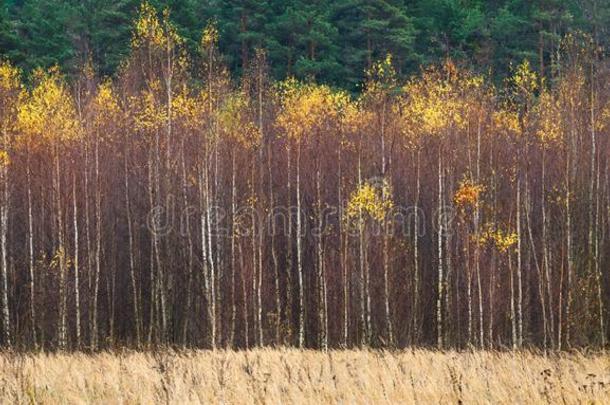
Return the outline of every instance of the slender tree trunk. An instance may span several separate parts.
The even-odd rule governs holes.
[[[473,315],[472,292],[472,271],[470,261],[471,260],[469,236],[467,231],[464,232],[464,237],[466,245],[466,261],[467,297],[468,319],[468,329],[467,341],[469,348],[472,344]],[[466,226],[466,224],[463,225]]]
[[[260,227],[258,237],[259,242],[258,269],[258,283],[257,290],[258,312],[257,311],[259,331],[258,331],[260,347],[264,345],[263,305],[262,296],[263,268],[263,263],[264,221],[260,221],[259,226]],[[263,122],[263,61],[261,55],[258,55],[257,68],[257,73],[258,123],[258,127],[262,145],[266,140]],[[264,165],[263,160],[264,150],[261,146],[259,153],[260,192],[261,196],[264,194],[263,188],[264,176]],[[272,237],[272,260],[274,260],[274,275],[277,275],[277,270],[273,236]],[[279,283],[278,285],[276,276],[276,305],[279,295]],[[271,191],[270,198],[270,212],[272,212],[273,200]],[[279,334],[277,326],[276,328],[276,341]],[[270,178],[270,190],[272,190],[271,177]],[[279,325],[279,320],[276,320],[276,325]],[[279,311],[277,315],[279,317]]]
[[[205,169],[205,185],[206,211],[205,209],[207,232],[206,230],[207,240],[207,246],[209,265],[209,288],[210,294],[209,303],[211,314],[210,324],[211,330],[211,345],[214,350],[217,346],[217,301],[216,278],[216,264],[214,258],[214,253],[212,247],[212,223],[211,212],[212,208],[210,197],[209,173]]]
[[[443,314],[443,324],[444,337],[443,341],[446,346],[451,340],[451,334],[454,328],[452,327],[450,313],[451,315],[451,277],[453,273],[453,257],[454,253],[451,248],[451,236],[449,218],[444,208],[447,203],[447,189],[453,190],[453,179],[451,166],[448,162],[447,168],[443,170],[442,178],[443,186],[443,194],[442,198],[443,204],[443,223],[442,228],[445,234],[443,239],[445,264],[443,288],[445,303]],[[455,302],[459,302],[459,291],[457,287],[459,280],[459,276],[456,271],[455,284],[456,293]],[[456,319],[460,319],[459,312],[459,305],[455,305],[457,314]],[[449,174],[449,187],[447,187],[447,177]],[[459,332],[459,324],[457,328]]]
[[[8,224],[9,196],[8,168],[6,162],[0,166],[0,174],[2,182],[2,200],[0,208],[0,246],[1,250],[0,273],[0,281],[2,285],[2,315],[3,337],[3,342],[5,347],[10,348],[12,344],[10,313],[8,295],[8,264],[7,259],[8,255],[7,248]],[[7,135],[3,133],[5,140]]]
[[[129,246],[129,263],[132,294],[132,300],[134,321],[136,336],[136,347],[140,347],[142,340],[141,332],[142,324],[140,314],[139,293],[138,293],[135,264],[133,227],[131,213],[130,190],[128,166],[127,156],[128,152],[128,147],[126,143],[125,147],[124,162],[125,207],[127,222]]]
[[[553,297],[549,248],[548,241],[548,221],[546,203],[546,149],[543,148],[542,153],[542,164],[541,187],[542,187],[541,196],[542,224],[543,263],[544,271],[544,276],[546,280],[546,293],[548,298],[550,343],[554,347],[554,316]]]
[[[232,171],[231,180],[231,249],[231,312],[229,340],[230,347],[235,347],[235,335],[237,310],[235,297],[236,291],[235,287],[236,279],[236,231],[237,233],[236,224],[236,209],[237,211],[236,203],[236,152],[234,149],[232,153],[231,173]]]
[[[37,329],[35,291],[35,280],[34,257],[33,225],[32,204],[31,173],[29,145],[28,145],[26,160],[26,178],[27,188],[28,210],[28,233],[27,237],[28,241],[28,267],[29,273],[30,313],[31,330],[32,334],[32,340],[34,348],[38,349]]]
[[[394,335],[392,319],[390,311],[390,296],[389,273],[389,256],[388,247],[389,243],[388,239],[389,235],[388,220],[386,217],[383,224],[383,264],[384,298],[384,310],[386,330],[387,344],[390,346],[394,346]]]
[[[149,260],[150,271],[149,272],[150,276],[149,285],[149,320],[147,342],[149,346],[152,344],[153,336],[155,329],[155,309],[157,300],[156,297],[157,290],[156,289],[156,283],[154,251],[154,244],[152,236],[150,239]],[[147,162],[147,174],[148,180],[147,184],[149,209],[152,211],[154,208],[153,184],[152,151],[149,151]]]
[[[254,282],[255,283],[253,291],[255,294],[256,303],[255,308],[256,324],[257,328],[256,331],[257,345],[261,347],[264,345],[263,305],[262,298],[263,259],[264,223],[261,219],[263,208],[262,202],[257,198],[257,193],[255,188],[256,180],[253,173],[253,199],[257,202],[254,204],[256,213],[255,217],[257,223],[253,225],[253,241],[257,241],[257,250],[255,268],[256,268]],[[263,165],[263,148],[260,148],[258,159],[258,166],[253,163],[253,167],[259,166],[257,168],[259,174],[258,181],[259,190],[258,195],[264,196],[263,183],[263,178],[264,174]]]
[[[557,337],[557,350],[560,351],[562,350],[563,336],[563,331],[564,327],[563,322],[563,318],[564,308],[563,310],[564,302],[563,296],[564,284],[564,264],[562,259],[560,270],[559,290],[558,305],[558,314]]]
[[[494,248],[492,253],[490,273],[489,294],[489,332],[488,330],[489,338],[489,348],[494,349],[494,302],[496,279],[496,274],[498,267],[497,249]],[[493,194],[492,217],[494,223],[496,223],[498,210],[497,209],[497,188],[496,181],[497,183],[496,171],[492,170],[492,180],[491,178]],[[493,158],[490,158],[489,166],[493,169]]]
[[[605,347],[604,305],[603,305],[602,282],[602,277],[599,260],[599,237],[598,233],[599,217],[599,165],[597,157],[597,139],[596,128],[594,83],[591,87],[590,121],[591,133],[591,146],[589,196],[589,231],[588,235],[589,257],[589,272],[594,273],[596,284],[600,339],[601,347]]]
[[[541,267],[539,263],[534,240],[532,231],[531,216],[529,184],[528,178],[526,176],[526,183],[525,187],[526,193],[525,212],[527,229],[531,250],[533,253],[534,260],[537,271],[538,279],[538,292],[540,299],[543,324],[543,347],[546,353],[548,342],[548,333],[547,310],[545,301],[544,284],[544,275]]]
[[[117,268],[116,259],[116,254],[111,253],[116,251],[116,240],[113,239],[110,252],[108,256],[112,259],[111,260],[106,276],[107,292],[107,303],[108,313],[107,317],[108,325],[108,331],[106,337],[109,347],[114,347],[115,339],[115,325],[116,303],[116,266]]]
[[[164,265],[162,261],[161,242],[159,232],[155,229],[153,232],[153,248],[157,274],[156,279],[157,283],[156,287],[159,295],[159,313],[161,322],[160,337],[162,343],[166,343],[167,337],[167,328],[166,293],[166,281]],[[161,168],[161,150],[159,129],[155,132],[153,178],[155,194],[154,192],[156,208],[158,210],[164,208],[167,214],[171,207],[163,207],[161,199],[161,176],[160,172]]]
[[[494,349],[494,311],[493,313],[494,308],[495,284],[496,280],[495,277],[497,266],[497,254],[495,249],[492,254],[490,270],[489,283],[489,312],[488,310],[489,315],[488,338],[489,349],[492,350]]]
[[[298,344],[299,348],[303,348],[305,344],[305,306],[302,258],[302,230],[301,193],[300,170],[301,144],[299,139],[297,147],[296,178],[297,211],[296,238],[297,236],[297,267],[299,291],[299,325]]]
[[[390,312],[389,265],[389,240],[388,218],[384,218],[382,225],[383,229],[382,242],[382,251],[384,294],[384,315],[387,343],[390,347],[394,345],[394,336],[392,320]],[[385,144],[385,125],[386,101],[385,96],[382,104],[381,125],[381,156],[382,176],[384,183],[382,186],[382,201],[385,203],[388,197],[386,187],[389,183],[387,176],[386,147]]]
[[[443,287],[442,289],[444,293],[444,307],[443,316],[444,344],[450,343],[450,335],[453,329],[449,323],[451,319],[449,316],[451,312],[450,301],[451,292],[450,291],[450,282],[453,271],[453,262],[451,248],[451,240],[450,225],[448,217],[444,211],[442,217],[443,223],[442,228],[445,234],[443,241],[444,241],[444,250],[445,266]],[[446,197],[446,185],[447,173],[452,173],[451,166],[443,171],[442,179],[443,183],[443,193],[442,197],[443,207],[447,204]],[[456,305],[456,319],[460,319],[459,312],[459,305]],[[459,302],[459,293],[456,286],[456,302]],[[453,189],[452,183],[453,179],[451,175],[450,179],[451,183],[449,189]],[[456,276],[456,284],[459,280],[459,276]]]
[[[419,320],[418,316],[419,308],[419,288],[420,280],[419,268],[420,264],[419,253],[419,238],[420,214],[419,210],[421,187],[421,173],[420,169],[421,155],[421,151],[419,145],[417,146],[416,169],[416,183],[415,210],[413,242],[414,256],[414,275],[413,286],[412,309],[411,308],[412,316],[411,334],[410,343],[416,345],[419,341]]]
[[[251,208],[253,212],[250,233],[251,233],[252,271],[250,285],[252,304],[252,309],[254,340],[254,345],[258,346],[260,342],[259,337],[260,328],[258,322],[258,312],[259,310],[257,297],[258,273],[259,269],[257,255],[258,251],[257,246],[257,241],[256,214],[254,214],[257,202],[256,201],[255,186],[256,182],[255,175],[255,159],[253,156],[251,164],[252,166],[251,175],[251,192],[250,196],[251,204]]]
[[[292,291],[293,287],[292,283],[293,261],[293,241],[292,237],[293,233],[292,190],[292,178],[291,149],[289,141],[286,148],[287,150],[287,176],[288,215],[288,234],[286,240],[287,247],[286,256],[286,316],[286,325],[287,341],[294,345],[293,338],[293,317],[292,313],[293,307],[293,298]]]
[[[510,279],[510,313],[511,325],[512,349],[516,350],[518,346],[518,341],[517,320],[515,308],[515,302],[514,279],[514,272],[512,262],[512,255],[510,251],[508,253],[508,260]]]
[[[259,221],[257,238],[258,240],[258,267],[256,283],[257,283],[256,289],[257,309],[258,341],[259,346],[264,346],[264,336],[263,313],[262,288],[263,272],[263,243],[264,231],[262,222]],[[262,176],[262,167],[259,167]]]
[[[73,260],[74,272],[74,277],[75,321],[76,341],[77,349],[81,347],[81,327],[80,320],[81,316],[80,305],[80,287],[79,270],[80,272],[79,263],[79,241],[78,220],[78,216],[76,192],[76,175],[73,171],[72,185],[73,197],[73,216],[74,238],[74,256]]]
[[[209,318],[211,347],[216,348],[216,306],[215,275],[214,260],[212,248],[212,240],[210,218],[210,195],[208,165],[209,155],[209,149],[208,140],[205,140],[205,153],[204,162],[202,162],[202,179],[206,181],[203,185],[205,192],[201,194],[202,200],[201,205],[205,204],[205,212],[202,211],[202,247],[206,245],[207,253],[202,253],[207,263],[204,261],[204,270],[206,273],[203,278],[207,278],[207,301]],[[214,64],[215,60],[215,47],[211,45],[208,49],[207,83],[208,95],[208,109],[207,113],[209,118],[208,127],[208,132],[209,138],[216,141],[214,113],[214,97],[213,86],[214,80],[213,73],[215,68]],[[207,230],[203,229],[207,224]]]
[[[248,315],[249,311],[248,307],[246,282],[243,270],[245,268],[243,250],[241,243],[239,245],[240,267],[242,270],[240,274],[242,288],[243,310],[244,332],[244,341],[246,349],[250,348],[249,333],[249,324]]]
[[[480,202],[478,198],[475,203],[474,224],[474,233],[477,235],[475,243],[475,270],[477,279],[477,283],[479,314],[479,347],[484,348],[484,317],[483,298],[480,263],[480,242],[478,237],[480,225]],[[481,181],[480,165],[481,159],[481,121],[479,118],[477,129],[477,160],[476,167],[477,185],[479,185]]]
[[[366,315],[365,292],[365,273],[364,266],[365,259],[364,255],[365,245],[363,217],[362,208],[359,207],[358,225],[359,241],[359,278],[360,312],[360,322],[361,326],[360,337],[360,346],[363,347],[367,345],[366,336],[367,336]],[[358,188],[362,187],[361,165],[360,160],[360,156],[359,154],[358,163]]]
[[[66,255],[64,239],[64,232],[63,215],[61,203],[61,172],[58,146],[54,145],[54,161],[55,169],[54,182],[57,229],[57,239],[58,247],[56,253],[56,258],[58,259],[59,273],[59,313],[57,331],[58,347],[62,350],[66,348],[67,344],[67,305],[65,272],[66,264]]]
[[[359,253],[359,261],[360,307],[360,315],[362,328],[360,340],[361,348],[370,344],[369,335],[369,315],[368,311],[369,307],[368,281],[368,277],[366,253],[366,243],[364,218],[361,205],[359,205],[358,210]],[[363,186],[361,162],[361,149],[362,145],[360,145],[358,155],[358,190]]]
[[[182,231],[186,233],[185,237],[187,241],[187,276],[186,299],[186,310],[184,317],[182,335],[182,345],[185,347],[190,344],[189,336],[191,315],[193,311],[193,291],[194,277],[193,270],[194,256],[190,220],[190,212],[188,202],[188,189],[185,164],[184,159],[184,151],[182,148],[182,174],[183,182],[182,186],[183,190],[183,218],[185,222]]]
[[[207,190],[206,183],[204,179],[207,168],[205,161],[206,157],[204,157],[201,163],[199,178],[200,219],[200,232],[202,273],[204,284],[204,290],[207,312],[207,320],[208,332],[210,335],[210,343],[213,349],[214,347],[214,332],[212,331],[215,323],[212,313],[211,292],[211,284],[208,259],[207,228],[206,224],[207,220],[206,215],[206,211],[208,208],[206,205],[206,198]]]
[[[327,318],[328,313],[325,290],[326,286],[324,270],[324,250],[323,246],[324,242],[324,226],[322,214],[322,202],[320,182],[321,182],[320,169],[319,166],[316,172],[316,196],[317,200],[316,204],[318,233],[317,238],[317,259],[318,281],[318,299],[319,305],[318,309],[319,327],[320,331],[319,342],[320,347],[324,350],[328,350],[328,341]]]
[[[593,241],[594,245],[594,260],[597,289],[598,310],[600,333],[600,345],[602,348],[606,347],[606,336],[604,312],[603,289],[603,276],[602,272],[599,248],[600,244],[599,232],[600,224],[600,203],[599,199],[600,177],[599,163],[598,162],[596,177],[596,190],[597,190],[595,198],[595,215],[594,222],[595,220],[594,239]]]
[[[186,312],[184,316],[182,339],[183,345],[185,346],[189,343],[188,339],[191,315],[193,311],[193,292],[194,276],[193,272],[194,254],[194,247],[191,230],[190,208],[188,194],[188,181],[184,149],[184,140],[183,138],[181,148],[182,189],[183,207],[182,218],[184,221],[184,229],[182,229],[183,235],[186,231],[187,253],[187,280],[186,303]]]
[[[276,247],[276,229],[275,206],[275,201],[273,187],[273,175],[271,159],[272,159],[271,152],[271,146],[269,144],[267,154],[267,161],[269,181],[269,209],[271,225],[271,254],[272,258],[274,279],[275,309],[276,316],[275,323],[275,339],[274,343],[278,346],[281,342],[281,294],[280,285],[279,262]]]
[[[442,218],[443,202],[442,166],[441,155],[441,149],[439,145],[438,158],[438,213],[437,211],[438,219],[437,241],[438,255],[437,273],[438,277],[437,288],[436,318],[437,324],[437,349],[443,349],[443,321],[442,310],[443,284],[444,280],[443,275],[443,222]]]
[[[343,337],[342,344],[345,349],[348,345],[349,333],[349,289],[347,263],[347,242],[345,233],[344,216],[343,186],[342,157],[342,146],[339,144],[338,153],[338,189],[339,215],[340,261],[340,268],[342,277],[343,297],[342,295],[343,300],[342,304],[343,308],[343,329],[342,327]]]
[[[98,307],[99,285],[101,266],[101,188],[100,181],[99,158],[99,134],[96,134],[94,156],[95,176],[95,270],[93,284],[93,304],[91,309],[92,313],[92,327],[90,339],[91,341],[91,349],[96,350],[98,346]]]
[[[371,290],[370,270],[368,256],[368,239],[367,234],[363,231],[363,243],[364,251],[363,249],[364,259],[363,257],[364,265],[364,288],[366,300],[366,305],[365,312],[366,316],[365,323],[365,337],[366,345],[370,347],[372,340],[372,313]]]
[[[517,224],[517,273],[518,295],[517,309],[518,323],[518,337],[517,346],[521,348],[523,341],[523,296],[522,273],[522,242],[521,219],[521,179],[517,178],[517,202],[516,200],[517,207],[516,220]]]
[[[222,342],[223,336],[223,292],[221,286],[221,281],[223,278],[223,263],[222,246],[220,238],[220,222],[217,216],[219,198],[218,196],[220,188],[219,183],[220,178],[219,163],[219,139],[216,122],[214,119],[214,190],[212,204],[214,216],[210,222],[214,227],[213,233],[210,228],[210,255],[213,271],[214,293],[215,299],[214,303],[215,325],[215,341],[217,346]],[[212,249],[211,241],[215,241],[215,249]]]
[[[570,348],[571,311],[572,301],[572,283],[573,263],[572,234],[571,195],[571,173],[570,168],[571,166],[569,150],[567,154],[566,165],[566,234],[567,264],[567,301],[565,311],[565,345]]]
[[[90,200],[89,195],[89,167],[90,163],[89,154],[89,139],[86,139],[84,143],[85,152],[84,183],[84,192],[85,238],[87,257],[87,291],[88,295],[87,299],[88,331],[89,345],[92,346],[93,318],[92,304],[93,290],[93,283],[94,263],[92,251],[91,234],[90,212],[89,205]]]

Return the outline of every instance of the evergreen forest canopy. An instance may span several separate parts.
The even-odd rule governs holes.
[[[507,77],[511,63],[515,65],[527,57],[539,73],[546,77],[556,56],[562,35],[579,30],[589,33],[597,44],[607,51],[610,37],[610,2],[603,0],[335,0],[327,1],[278,0],[150,0],[158,10],[169,9],[169,17],[190,52],[196,55],[202,30],[210,20],[216,20],[219,32],[219,47],[224,63],[236,78],[243,74],[258,48],[266,50],[272,77],[278,81],[291,76],[301,79],[315,78],[317,82],[360,92],[365,70],[388,53],[394,54],[397,73],[403,77],[417,72],[420,67],[440,62],[448,57],[459,60],[482,73],[491,72],[496,79]],[[36,67],[48,68],[58,64],[64,73],[77,74],[88,57],[92,58],[94,69],[103,76],[113,75],[129,52],[132,24],[141,0],[4,0],[0,12],[0,54],[28,73]]]
[[[328,85],[294,79],[274,80],[270,49],[249,50],[247,67],[235,81],[220,50],[221,25],[210,21],[192,45],[169,15],[144,2],[138,9],[126,54],[113,78],[103,78],[88,59],[67,77],[57,66],[34,69],[28,77],[11,61],[0,62],[0,341],[3,347],[58,349],[177,346],[214,348],[283,345],[314,348],[435,346],[439,348],[604,347],[609,340],[610,271],[610,69],[595,35],[570,33],[559,40],[551,69],[542,75],[525,59],[513,67],[500,87],[465,64],[447,59],[405,79],[398,72],[402,58],[391,52],[371,63],[358,96]]]

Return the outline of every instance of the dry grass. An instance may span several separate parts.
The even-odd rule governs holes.
[[[610,355],[561,354],[545,357],[526,352],[516,353],[474,352],[470,353],[440,352],[420,350],[400,352],[356,351],[328,351],[268,350],[238,351],[196,351],[155,353],[47,354],[24,355],[8,354],[0,355],[0,403],[210,403],[319,404],[330,403],[352,404],[461,403],[610,403]]]

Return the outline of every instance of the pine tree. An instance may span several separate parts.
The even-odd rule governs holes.
[[[239,75],[245,73],[251,60],[255,59],[255,49],[266,47],[267,36],[266,27],[270,18],[270,6],[267,0],[260,1],[252,0],[243,1],[237,0],[222,0],[218,6],[219,43],[222,51],[226,56],[228,66]]]
[[[345,41],[346,47],[342,47],[338,58],[341,64],[345,66],[347,78],[350,88],[355,89],[357,84],[364,80],[363,74],[365,70],[370,69],[375,61],[385,58],[386,54],[391,53],[394,57],[398,73],[416,70],[418,63],[420,59],[415,50],[415,43],[417,31],[411,8],[402,0],[386,0],[382,1],[360,0],[340,0],[334,8],[332,22],[338,29],[338,37]]]
[[[510,73],[509,68],[511,64],[517,64],[526,58],[536,60],[536,54],[535,50],[536,44],[531,31],[532,27],[529,22],[527,5],[523,2],[519,1],[512,1],[495,10],[490,10],[490,37],[489,39],[493,48],[493,53],[490,57],[493,61],[494,70],[500,74],[505,76]]]
[[[461,59],[472,55],[481,44],[482,39],[486,36],[485,13],[482,2],[478,0],[467,1],[467,7],[462,0],[434,0],[430,1],[418,0],[415,5],[416,24],[420,32],[419,40],[417,44],[418,51],[425,55],[424,63],[430,63],[436,60],[450,57],[456,59]]]
[[[10,2],[4,1],[0,7],[0,56],[6,57],[14,61],[17,59],[18,40],[12,17],[9,12],[9,6]]]
[[[74,5],[78,16],[75,22],[75,47],[81,62],[90,56],[97,71],[103,76],[110,75],[114,73],[122,61],[126,59],[128,55],[133,20],[138,3],[138,0],[86,0],[78,2]]]
[[[69,22],[79,18],[67,0],[25,0],[22,5],[13,9],[12,14],[19,17],[15,24],[18,34],[19,48],[14,58],[20,62],[20,66],[28,72],[38,67],[46,68],[56,65],[62,66],[66,71],[73,67],[75,53],[71,39],[71,31]]]

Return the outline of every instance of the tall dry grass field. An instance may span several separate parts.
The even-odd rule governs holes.
[[[610,355],[562,354],[543,356],[526,352],[514,353],[480,352],[437,352],[421,350],[398,352],[372,351],[334,351],[262,350],[248,351],[199,351],[144,353],[139,352],[88,354],[0,354],[0,396],[3,403],[152,403],[307,404],[341,403],[345,404],[472,403],[552,403],[610,403]]]

